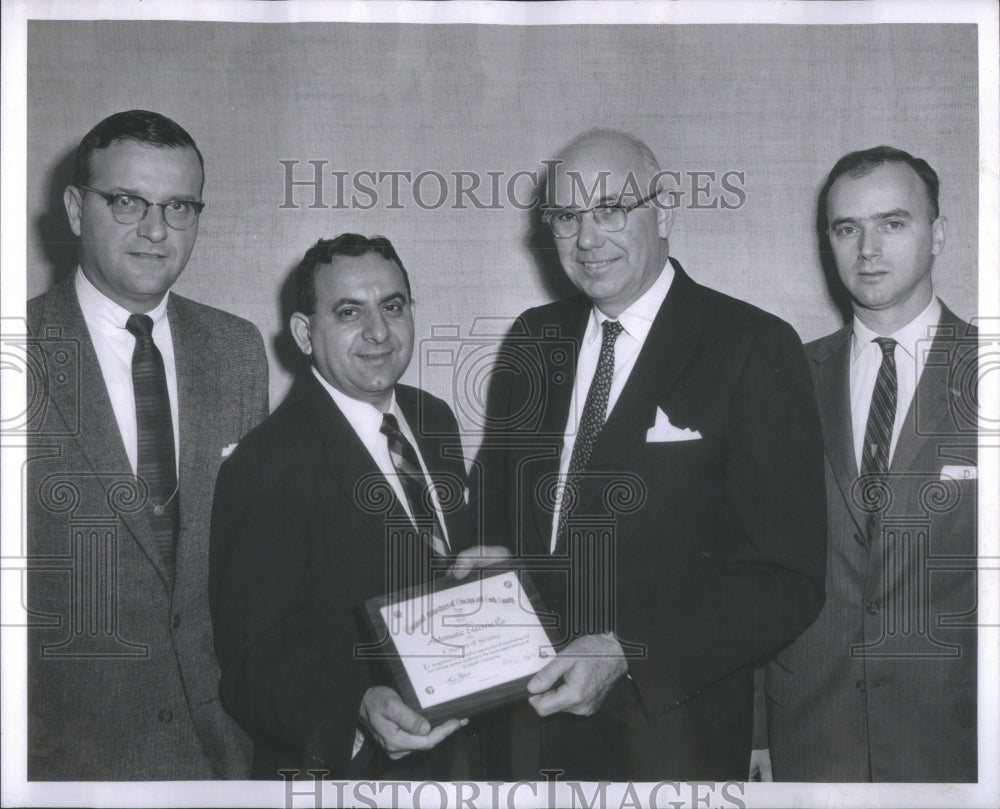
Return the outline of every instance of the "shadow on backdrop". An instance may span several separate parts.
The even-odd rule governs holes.
[[[48,200],[43,212],[36,217],[33,224],[36,242],[45,260],[45,269],[38,274],[45,280],[44,289],[38,289],[38,293],[49,289],[71,273],[77,262],[78,241],[69,226],[63,201],[63,196],[66,186],[72,184],[75,147],[53,164],[45,180],[49,189]]]
[[[579,290],[570,282],[562,268],[556,249],[555,238],[550,228],[542,220],[543,207],[547,196],[546,176],[547,172],[543,170],[538,173],[540,179],[533,191],[531,208],[524,212],[528,226],[521,244],[527,248],[535,264],[549,300],[560,300],[577,294]],[[539,305],[547,301],[538,301]]]
[[[276,358],[282,367],[295,377],[309,368],[310,359],[300,351],[291,333],[289,326],[291,315],[298,310],[295,277],[295,271],[301,259],[301,256],[292,261],[284,276],[284,280],[279,288],[278,301],[281,328],[272,338],[272,344]]]
[[[827,231],[828,227],[826,204],[826,198],[821,189],[818,195],[815,224],[819,255],[830,298],[840,313],[844,325],[852,319],[852,309],[850,295],[840,279]]]

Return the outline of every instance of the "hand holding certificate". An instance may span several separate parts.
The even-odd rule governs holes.
[[[527,696],[526,684],[533,675],[556,657],[546,626],[548,617],[526,572],[511,563],[501,568],[483,568],[461,581],[446,575],[424,588],[370,599],[364,604],[379,643],[358,650],[364,657],[382,657],[388,664],[406,704],[434,724],[449,718],[463,717]]]
[[[385,686],[374,686],[365,693],[359,713],[359,717],[363,725],[382,747],[390,759],[397,760],[412,752],[431,749],[465,724],[468,720],[451,719],[432,727],[430,722],[407,706],[395,691]]]

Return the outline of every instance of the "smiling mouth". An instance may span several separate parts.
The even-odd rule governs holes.
[[[618,258],[611,258],[613,259],[595,260],[581,260],[577,262],[588,271],[598,271],[606,268],[618,261]]]
[[[394,353],[390,350],[382,352],[361,354],[357,355],[364,361],[369,362],[380,362],[389,358]]]

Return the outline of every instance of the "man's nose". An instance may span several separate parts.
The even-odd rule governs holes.
[[[374,342],[379,343],[383,342],[388,336],[388,328],[383,314],[380,310],[376,310],[375,312],[367,316],[364,323],[363,334],[364,339]]]
[[[153,242],[159,242],[165,239],[167,234],[167,227],[161,206],[154,205],[150,205],[143,219],[138,223],[137,232],[139,235]]]
[[[587,250],[600,246],[604,241],[604,231],[597,223],[593,211],[589,211],[580,214],[581,219],[579,232],[577,235],[577,244],[580,249]]]
[[[875,258],[881,255],[881,236],[878,232],[877,228],[864,228],[861,233],[858,246],[859,254],[862,258],[869,259]]]

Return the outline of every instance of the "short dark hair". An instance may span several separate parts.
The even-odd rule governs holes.
[[[407,272],[395,249],[386,237],[379,235],[368,237],[354,233],[343,233],[331,239],[321,239],[307,251],[294,272],[298,311],[306,315],[314,315],[316,308],[315,280],[317,268],[321,265],[332,263],[335,257],[358,257],[372,253],[395,263],[402,273],[407,295],[412,296]]]
[[[75,158],[73,181],[75,185],[87,184],[91,181],[90,160],[94,150],[106,148],[118,141],[131,141],[151,146],[167,148],[190,148],[195,151],[204,177],[204,160],[192,137],[176,122],[161,114],[144,110],[129,110],[111,115],[101,121],[86,134],[78,146]]]
[[[861,177],[885,163],[902,163],[909,166],[918,175],[925,185],[930,205],[932,220],[939,217],[939,178],[934,169],[923,159],[917,158],[905,151],[884,144],[870,149],[848,153],[838,160],[831,171],[820,194],[820,211],[824,229],[826,228],[828,194],[835,182],[842,176]]]

